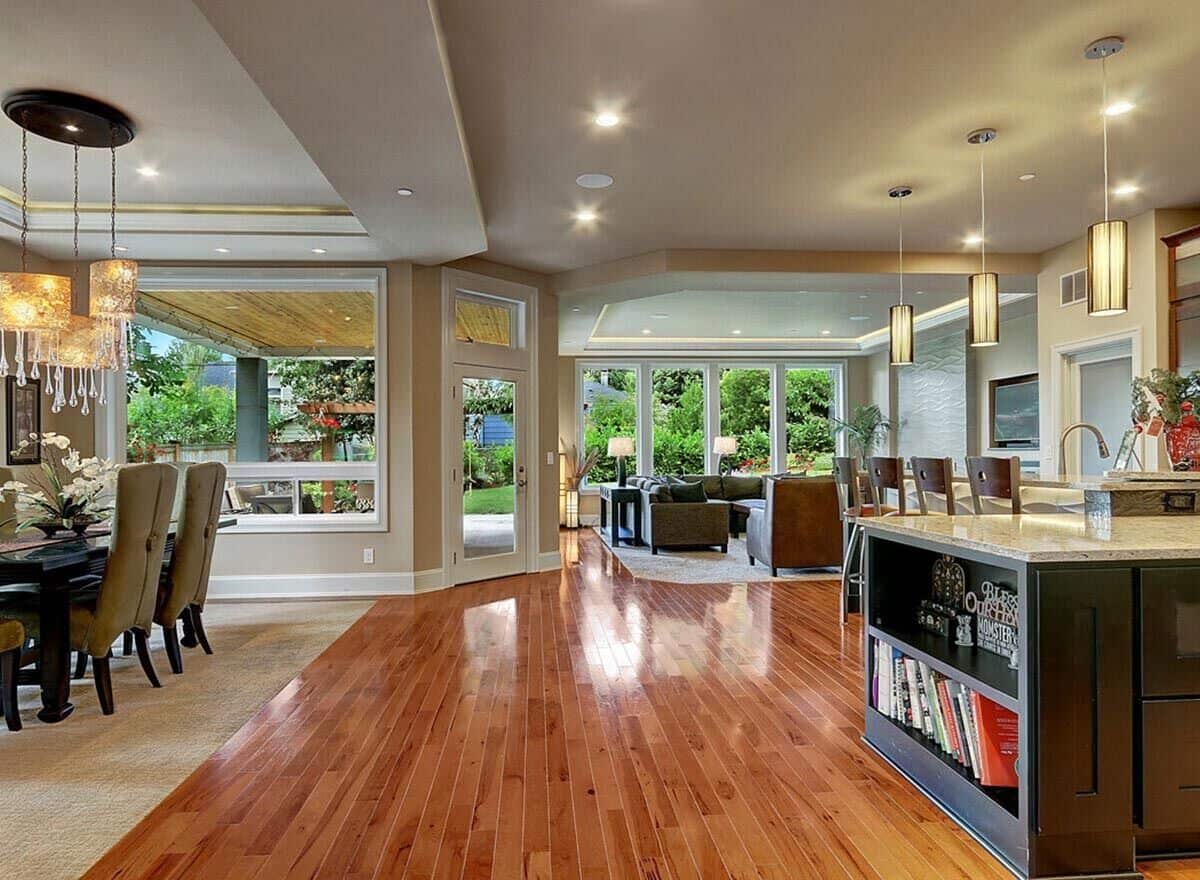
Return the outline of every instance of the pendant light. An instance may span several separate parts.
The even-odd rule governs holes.
[[[1124,313],[1128,307],[1128,288],[1129,266],[1127,225],[1124,220],[1114,220],[1109,217],[1108,125],[1106,59],[1124,49],[1124,39],[1115,35],[1094,41],[1083,52],[1087,59],[1100,61],[1102,81],[1103,162],[1104,166],[1104,220],[1089,227],[1087,231],[1087,273],[1088,315],[1093,316],[1112,316]]]
[[[890,364],[895,365],[906,365],[914,363],[914,313],[912,304],[904,303],[903,227],[903,200],[912,194],[913,190],[908,186],[895,186],[888,191],[889,197],[896,199],[899,207],[899,303],[890,308]]]
[[[89,315],[103,324],[106,330],[105,344],[112,350],[113,355],[123,368],[128,366],[128,341],[129,326],[135,314],[138,277],[138,265],[134,260],[117,258],[115,225],[116,221],[117,188],[116,143],[110,145],[111,167],[110,176],[111,188],[110,211],[110,259],[92,263],[90,269],[90,288]]]
[[[5,339],[7,331],[15,334],[15,373],[18,385],[27,385],[26,367],[27,345],[34,364],[33,378],[38,378],[36,366],[42,355],[42,348],[51,344],[53,335],[67,324],[71,311],[72,293],[70,280],[67,276],[28,272],[28,154],[27,131],[22,125],[21,140],[21,205],[20,272],[0,272],[0,377],[10,375]]]
[[[967,137],[968,143],[979,146],[980,190],[980,252],[981,258],[980,271],[970,276],[968,280],[968,320],[969,344],[973,347],[995,346],[999,343],[999,303],[998,274],[986,272],[986,213],[984,155],[984,147],[997,137],[995,129],[985,128],[970,132]]]

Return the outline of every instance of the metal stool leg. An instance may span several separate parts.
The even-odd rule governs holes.
[[[862,549],[865,545],[861,525],[856,521],[852,526],[843,562],[842,574],[840,610],[840,619],[844,626],[848,620],[848,602],[850,595],[850,586],[856,583],[860,585],[861,596],[861,570],[863,562],[863,554]],[[853,565],[857,554],[857,566]],[[856,544],[859,551],[856,555]]]

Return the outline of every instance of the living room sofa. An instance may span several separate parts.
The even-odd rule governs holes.
[[[641,491],[642,538],[650,547],[653,555],[661,548],[715,547],[726,553],[732,524],[730,501],[762,500],[763,478],[754,476],[686,475],[659,477],[635,476],[628,481]],[[706,501],[684,501],[676,499],[671,492],[671,483],[700,483],[704,488]]]

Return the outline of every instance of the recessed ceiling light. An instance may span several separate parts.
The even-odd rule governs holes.
[[[865,294],[860,294],[859,297],[860,300],[865,300],[869,299],[869,295]]]
[[[241,306],[237,305],[227,305],[223,307],[227,310],[239,310]]]
[[[1036,174],[1032,172],[1027,172],[1019,175],[1018,178],[1019,181],[1026,182],[1030,181],[1036,178]]]
[[[597,126],[604,128],[610,128],[615,127],[620,124],[621,120],[620,116],[613,112],[606,112],[598,113],[594,118],[594,121]]]
[[[218,247],[213,249],[216,253],[227,254],[231,252],[229,248],[225,247]]]
[[[581,311],[581,307],[572,307],[572,312],[576,312],[576,313]]]
[[[348,315],[344,317],[344,322],[348,322],[352,321],[352,317]]]
[[[1117,186],[1112,191],[1113,196],[1122,197],[1129,196],[1135,194],[1139,191],[1139,187],[1136,184],[1128,183]]]
[[[978,245],[983,242],[983,238],[977,234],[971,234],[963,238],[963,244],[970,246]]]
[[[820,332],[822,336],[827,336],[831,335],[832,330],[826,329],[824,329],[820,331]]]
[[[399,187],[396,191],[397,195],[404,197],[408,197],[414,195],[414,190],[409,187]]]
[[[742,334],[742,330],[738,329],[734,329],[730,332],[734,335],[738,335]]]
[[[319,337],[313,340],[315,344],[319,344],[326,343],[328,339],[321,337]]]
[[[864,321],[869,320],[869,316],[865,315],[854,315],[849,317],[851,321]]]
[[[654,319],[666,319],[670,317],[668,313],[655,313],[650,316]]]
[[[118,245],[114,247],[115,252],[123,253],[128,251],[128,247]]]
[[[593,210],[587,209],[583,209],[576,212],[574,216],[577,221],[581,223],[591,223],[597,220],[597,215]]]
[[[1129,112],[1135,108],[1135,104],[1126,100],[1118,100],[1108,105],[1104,110],[1105,115],[1112,117],[1119,116]]]
[[[323,248],[315,247],[311,249],[311,253],[318,254],[325,254],[327,251]]]
[[[579,174],[576,179],[576,183],[583,188],[592,189],[601,189],[609,187],[613,184],[614,180],[612,176],[605,173],[597,172],[589,172]]]
[[[158,177],[159,172],[156,168],[149,166],[141,166],[137,168],[137,173],[142,176],[148,178]]]
[[[643,328],[641,332],[644,335],[650,335],[652,332],[652,330],[648,328]]]
[[[918,290],[914,293],[916,293],[916,295],[924,295],[925,292],[922,290]]]
[[[66,131],[73,133],[77,133],[81,130],[79,126],[71,123],[68,123],[63,126]]]

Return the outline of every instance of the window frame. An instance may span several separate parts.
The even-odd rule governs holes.
[[[697,369],[703,371],[705,388],[705,473],[716,473],[718,468],[717,456],[712,453],[713,438],[720,434],[720,370],[725,369],[770,369],[771,395],[771,440],[770,473],[786,472],[786,374],[788,369],[823,369],[832,373],[834,388],[834,418],[844,418],[848,410],[847,383],[848,361],[843,358],[718,357],[698,359],[693,356],[677,358],[635,358],[619,357],[577,358],[575,362],[575,436],[578,449],[583,449],[585,430],[582,406],[583,372],[589,370],[621,368],[635,370],[638,378],[637,393],[636,447],[640,473],[653,473],[653,446],[652,373],[654,369]],[[835,455],[846,455],[846,437],[840,434],[835,437]],[[585,480],[580,490],[584,494],[599,494],[598,486]]]
[[[375,505],[374,513],[304,514],[296,510],[291,514],[237,514],[238,522],[230,533],[387,532],[389,527],[387,382],[388,372],[387,325],[387,270],[383,267],[309,268],[304,269],[143,266],[140,272],[139,290],[279,290],[282,286],[299,292],[368,291],[375,296],[374,358],[375,368],[375,462],[228,462],[226,479],[243,481],[256,479],[303,482],[326,480],[357,479],[374,481]],[[124,370],[108,375],[110,406],[96,418],[97,452],[123,464],[126,460],[127,399]]]

